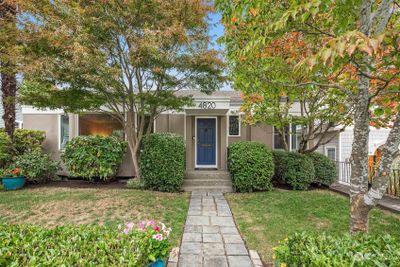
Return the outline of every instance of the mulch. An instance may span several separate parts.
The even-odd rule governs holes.
[[[122,179],[105,182],[88,181],[79,179],[64,179],[56,181],[52,181],[42,184],[38,184],[28,183],[24,186],[27,188],[39,188],[44,187],[65,188],[81,188],[104,189],[126,189],[126,183],[127,179]]]

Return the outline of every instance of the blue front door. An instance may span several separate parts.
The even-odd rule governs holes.
[[[208,166],[212,167],[216,165],[216,118],[198,118],[197,121],[197,162],[196,162],[199,167],[204,166]]]

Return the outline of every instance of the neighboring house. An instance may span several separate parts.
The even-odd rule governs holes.
[[[23,122],[22,110],[21,106],[17,104],[16,109],[16,127],[18,128],[22,128],[23,124],[22,122]],[[0,128],[4,128],[4,124],[3,117],[4,112],[2,102],[2,94],[0,90]]]

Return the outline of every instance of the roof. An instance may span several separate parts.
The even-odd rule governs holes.
[[[231,102],[232,101],[242,101],[241,97],[240,96],[240,92],[236,91],[230,91],[226,90],[216,91],[209,95],[197,90],[181,90],[176,92],[177,95],[182,96],[190,96],[190,95],[194,98],[204,98],[202,97],[208,98],[217,97],[222,98],[220,97],[229,98]]]

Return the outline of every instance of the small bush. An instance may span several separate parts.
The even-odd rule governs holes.
[[[151,221],[138,229],[131,223],[125,225],[125,229],[118,230],[117,227],[90,225],[73,226],[73,225],[56,227],[51,229],[30,225],[12,225],[0,224],[0,266],[132,266],[147,267],[150,262],[154,261],[154,257],[165,259],[170,248],[170,243],[168,237],[170,229],[160,229],[164,226],[159,226]],[[155,227],[159,228],[159,234],[164,238],[160,241],[153,238],[156,233]]]
[[[170,133],[155,133],[147,136],[143,139],[143,150],[140,156],[140,169],[144,187],[148,189],[169,192],[180,191],[183,182],[185,167],[185,147],[183,138],[178,135]]]
[[[10,160],[11,152],[11,141],[8,135],[4,131],[0,131],[0,168],[5,166],[8,161]]]
[[[96,178],[105,181],[115,178],[119,167],[122,162],[126,149],[127,143],[115,137],[87,136],[78,136],[69,141],[66,146],[62,158],[71,176],[81,177],[85,179],[92,180]]]
[[[275,249],[276,266],[316,266],[314,267],[324,266],[400,266],[400,245],[399,241],[389,236],[377,236],[361,234],[353,236],[346,235],[337,237],[330,236],[325,234],[319,235],[309,235],[305,233],[299,233],[290,237]]]
[[[335,163],[327,157],[320,153],[314,152],[306,155],[309,156],[313,162],[314,167],[315,171],[315,178],[314,182],[320,185],[324,185],[328,186],[332,184],[336,180],[337,176],[337,171]]]
[[[280,183],[284,183],[289,185],[295,190],[306,190],[315,179],[315,171],[312,160],[308,157],[302,154],[296,152],[274,151],[273,154],[275,166],[275,171],[274,180]]]
[[[16,129],[14,133],[14,138],[13,142],[14,152],[16,156],[24,154],[35,150],[41,148],[42,144],[45,139],[45,131],[38,130],[20,129]]]
[[[20,156],[16,157],[15,161],[12,165],[15,167],[22,168],[26,177],[27,181],[38,183],[46,182],[55,179],[56,173],[60,168],[59,162],[52,160],[49,155],[45,153],[40,149],[37,149],[33,151]]]
[[[140,180],[135,178],[133,179],[129,179],[126,184],[126,187],[130,189],[141,189],[143,186]]]
[[[272,185],[271,180],[274,173],[274,164],[272,154],[263,144],[252,142],[237,142],[229,146],[228,167],[232,177],[232,181],[234,189],[239,192],[248,192],[264,190],[272,190]]]

